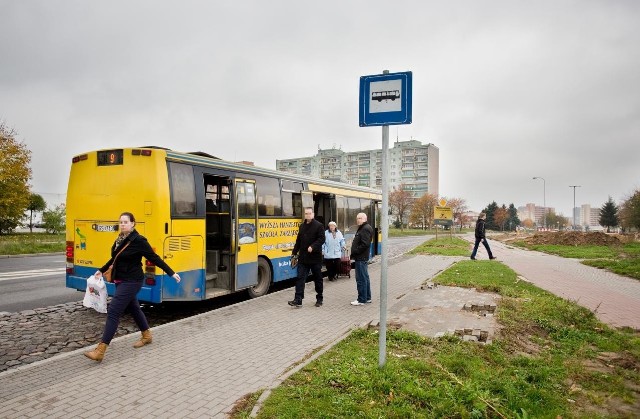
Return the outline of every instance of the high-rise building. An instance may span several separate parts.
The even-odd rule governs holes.
[[[582,204],[580,208],[580,223],[584,228],[595,229],[600,228],[599,222],[600,208],[592,208],[590,204]]]
[[[351,152],[345,152],[339,149],[332,148],[323,150],[321,148],[315,156],[275,161],[277,170],[306,175],[363,186],[381,189],[382,185],[382,149]],[[403,183],[405,190],[412,192],[413,197],[418,198],[428,193],[439,196],[439,149],[433,144],[423,144],[415,139],[408,141],[396,141],[389,150],[389,182],[391,191]]]
[[[545,214],[555,213],[555,208],[549,207],[538,206],[533,203],[527,203],[526,205],[518,208],[518,218],[522,221],[529,219],[529,220],[533,221],[536,225],[540,225],[544,224]]]

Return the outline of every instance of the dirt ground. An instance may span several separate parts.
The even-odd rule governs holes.
[[[589,245],[620,245],[628,241],[629,238],[615,234],[609,234],[602,232],[576,232],[570,231],[562,232],[538,232],[531,235],[513,234],[508,234],[492,237],[503,242],[516,241],[524,241],[528,244],[537,245],[566,245],[570,246]]]

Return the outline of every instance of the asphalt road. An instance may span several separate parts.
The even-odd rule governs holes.
[[[47,307],[82,300],[83,293],[65,287],[65,260],[63,255],[54,255],[23,257],[0,258],[0,312],[15,312]],[[400,256],[432,236],[406,237],[392,238],[389,242],[389,258]],[[375,260],[380,260],[378,255]]]
[[[82,298],[82,294],[77,291],[65,288],[65,260],[63,255],[55,255],[24,257],[0,258],[0,312],[13,312],[49,306],[78,300]]]

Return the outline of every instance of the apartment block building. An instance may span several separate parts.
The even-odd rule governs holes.
[[[322,150],[320,148],[315,156],[281,160],[276,160],[276,170],[300,174],[357,185],[381,189],[382,185],[382,149],[348,152],[334,148]],[[433,144],[423,144],[415,139],[407,141],[396,141],[389,150],[389,157],[390,189],[396,188],[401,184],[417,198],[429,193],[439,196],[439,149]]]
[[[517,211],[519,220],[523,221],[528,219],[532,221],[537,225],[543,224],[545,214],[555,213],[555,208],[549,207],[538,206],[533,203],[528,203],[524,206],[518,207]]]
[[[602,228],[599,224],[600,208],[592,208],[590,204],[582,204],[579,210],[579,217],[577,220],[577,225],[580,225],[584,228],[594,229]]]

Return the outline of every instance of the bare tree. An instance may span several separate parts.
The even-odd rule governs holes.
[[[463,224],[469,221],[465,215],[465,213],[468,209],[468,206],[466,204],[466,200],[462,198],[453,198],[446,200],[448,201],[447,205],[452,209],[453,216],[454,218],[454,222],[456,222],[460,225],[460,229],[462,229]]]
[[[496,209],[493,216],[494,222],[497,226],[499,226],[501,231],[504,231],[504,226],[509,217],[509,214],[507,209],[504,204],[503,206]]]
[[[401,230],[403,230],[407,215],[413,203],[413,199],[411,193],[405,189],[404,184],[400,184],[399,186],[389,193],[389,207],[391,214],[396,217],[400,225]]]
[[[422,229],[429,227],[433,222],[434,210],[437,205],[437,196],[428,193],[414,201],[409,219],[411,223],[420,225]]]

